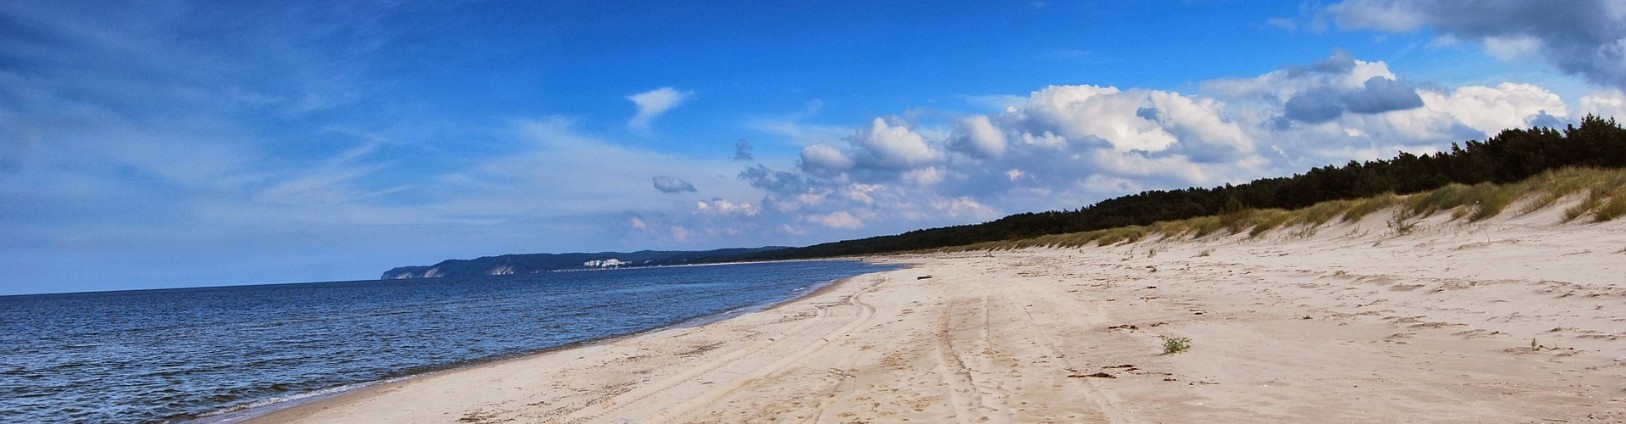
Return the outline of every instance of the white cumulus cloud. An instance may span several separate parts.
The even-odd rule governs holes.
[[[864,223],[861,219],[846,211],[837,211],[827,214],[815,214],[806,216],[806,220],[810,222],[834,229],[858,229],[864,227]]]
[[[761,209],[748,203],[736,203],[725,199],[717,198],[708,201],[704,200],[697,202],[696,210],[704,214],[755,216],[761,212]]]
[[[1583,114],[1589,114],[1606,117],[1626,118],[1626,94],[1619,90],[1593,93],[1582,97],[1579,107],[1579,112]]]
[[[1448,114],[1457,122],[1491,136],[1504,129],[1528,126],[1534,118],[1540,115],[1567,116],[1568,108],[1557,94],[1535,85],[1514,83],[1501,83],[1494,87],[1484,86],[1462,86],[1448,93],[1427,91],[1424,98],[1428,109]]]
[[[848,140],[863,153],[859,158],[868,165],[873,167],[896,170],[910,169],[923,165],[935,163],[943,158],[943,154],[928,143],[924,136],[901,125],[894,125],[881,118],[875,118],[868,128],[861,130]]]
[[[803,169],[816,174],[827,174],[844,172],[850,169],[855,165],[855,161],[837,148],[824,144],[815,144],[803,148],[801,155],[801,161]]]
[[[955,127],[950,139],[950,146],[955,149],[981,158],[996,158],[1001,156],[1006,152],[1007,144],[1005,136],[1001,130],[995,126],[986,115],[975,115],[960,118],[955,121]]]
[[[1151,152],[1167,149],[1177,139],[1155,123],[1137,114],[1151,104],[1145,92],[1122,92],[1118,88],[1087,85],[1073,86],[1052,86],[1031,94],[1026,104],[1018,110],[1007,114],[1006,118],[1028,133],[1052,133],[1065,137],[1072,143],[1106,143],[1116,150],[1123,151],[1137,150]]]

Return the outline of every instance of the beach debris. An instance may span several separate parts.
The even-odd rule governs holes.
[[[1122,325],[1118,325],[1107,327],[1108,330],[1116,330],[1120,329],[1129,330],[1138,330],[1138,327],[1135,325],[1126,324]]]
[[[1117,377],[1111,374],[1104,372],[1097,372],[1097,373],[1085,375],[1083,374],[1076,374],[1068,375],[1068,378],[1097,378],[1116,379]]]
[[[934,277],[931,275],[923,275],[917,277],[917,281],[918,280],[930,279]]]
[[[493,414],[479,410],[469,412],[458,419],[457,422],[477,423],[490,421],[496,418]]]

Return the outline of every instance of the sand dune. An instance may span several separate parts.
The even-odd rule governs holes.
[[[1559,224],[1558,206],[1541,211],[1468,224],[1437,214],[1406,235],[1397,235],[1377,212],[1362,222],[1277,230],[1254,240],[1242,235],[1191,240],[1148,240],[1119,246],[884,257],[876,260],[914,264],[912,269],[862,276],[788,305],[703,326],[667,330],[604,343],[442,373],[356,392],[263,417],[262,422],[980,422],[1626,422],[1626,222]],[[1185,353],[1163,354],[1164,337],[1188,337],[1193,347]]]

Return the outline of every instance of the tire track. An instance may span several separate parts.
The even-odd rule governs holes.
[[[834,341],[853,332],[866,323],[876,314],[876,308],[872,305],[865,303],[861,300],[862,295],[876,290],[887,280],[883,278],[871,286],[849,297],[848,304],[858,308],[858,315],[851,321],[811,343],[766,366],[760,367],[721,386],[704,395],[692,399],[676,407],[667,409],[656,415],[654,422],[675,422],[680,417],[703,406],[708,405],[753,382],[767,378],[815,352],[823,349]]]
[[[951,299],[945,307],[939,321],[939,327],[936,338],[937,344],[938,373],[946,387],[957,421],[961,423],[984,422],[1010,422],[1009,417],[1004,415],[1006,409],[999,399],[990,397],[979,387],[973,370],[966,365],[965,356],[956,348],[955,335],[962,332],[955,324],[956,310],[964,309],[966,300]],[[986,354],[988,334],[987,308],[985,303],[982,308],[969,312],[971,324],[977,325],[975,340],[970,344],[983,346]],[[975,358],[986,360],[986,355],[974,355]]]
[[[752,357],[765,350],[794,343],[794,339],[829,321],[832,317],[832,308],[843,305],[818,306],[816,316],[770,338],[757,341],[748,346],[686,369],[680,373],[640,385],[629,391],[570,413],[564,419],[568,422],[598,422],[630,406],[658,402],[657,397],[667,396],[672,389],[697,382],[704,376],[722,373],[733,374],[723,368]],[[779,360],[741,375],[709,379],[713,381],[729,380],[725,384],[703,395],[696,397],[650,416],[648,422],[669,422],[681,415],[720,398],[754,380],[765,377],[823,347],[841,335],[851,332],[875,314],[874,306],[862,302],[861,295],[876,289],[886,280],[882,279],[876,281],[869,287],[849,297],[845,305],[856,306],[859,312],[854,319],[806,346],[798,348]]]
[[[739,349],[657,381],[645,383],[629,391],[602,401],[591,404],[566,416],[565,422],[592,422],[628,406],[661,394],[681,384],[692,380],[706,373],[716,370],[796,335],[807,331],[830,317],[829,307],[818,306],[814,317],[803,322],[772,337],[761,340]]]
[[[857,355],[851,355],[841,360],[837,366],[830,369],[831,373],[836,374],[836,378],[830,389],[819,395],[819,402],[815,407],[809,419],[802,421],[806,423],[816,423],[821,422],[828,408],[833,404],[835,399],[843,392],[842,387],[850,381],[856,387],[857,381],[855,366],[857,359]],[[847,392],[853,390],[849,388]]]
[[[1069,379],[1061,371],[1078,368],[1069,355],[1055,342],[1055,338],[1043,330],[1054,327],[1044,325],[1034,316],[1030,305],[1023,303],[1012,303],[1006,300],[1010,313],[1000,321],[1011,323],[1016,330],[1029,336],[1026,340],[1029,344],[1047,353],[1050,359],[1059,362],[1061,366],[1048,380],[1065,382]],[[1080,382],[1089,388],[1083,394],[1095,407],[1097,418],[1103,421],[1116,423],[1137,422],[1115,406],[1116,401],[1091,378]],[[1001,331],[1000,335],[1017,340],[1024,339],[1010,332]],[[1100,315],[1099,305],[1094,305],[1096,314]]]
[[[836,377],[828,390],[824,391],[819,397],[819,401],[809,419],[802,421],[806,423],[816,423],[821,422],[827,409],[834,404],[837,397],[844,392],[841,388],[849,382],[853,384],[845,391],[849,392],[856,388],[857,384],[856,364],[860,356],[855,354],[846,356],[838,362],[836,366],[828,369]]]

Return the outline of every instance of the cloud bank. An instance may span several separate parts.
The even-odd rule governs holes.
[[[1539,0],[1507,0],[1467,2],[1448,0],[1349,0],[1328,7],[1327,12],[1333,16],[1341,27],[1401,33],[1430,28],[1442,37],[1478,43],[1491,55],[1508,60],[1537,55],[1563,72],[1580,76],[1593,83],[1626,90],[1626,3],[1614,0],[1577,0],[1558,2]]]

